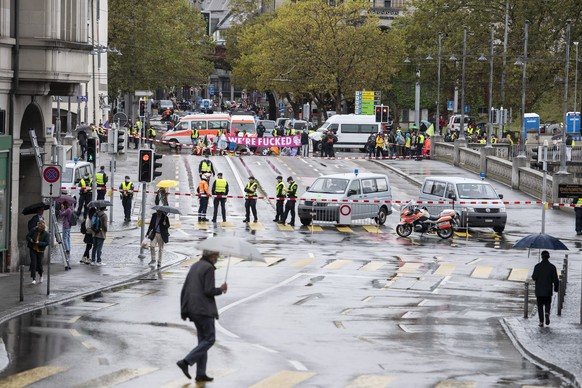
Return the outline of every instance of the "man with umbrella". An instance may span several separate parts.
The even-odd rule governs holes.
[[[535,282],[535,291],[537,302],[539,322],[540,327],[544,327],[544,316],[546,325],[550,325],[550,316],[552,297],[552,288],[554,292],[558,292],[559,284],[559,280],[557,274],[557,270],[555,266],[549,262],[550,255],[548,251],[545,250],[541,252],[542,261],[535,265],[532,278]]]
[[[148,265],[152,265],[156,264],[155,254],[156,244],[159,248],[158,255],[157,268],[159,269],[161,266],[164,244],[169,242],[169,234],[168,230],[170,226],[169,218],[166,213],[161,210],[157,210],[152,216],[149,225],[146,235],[151,241],[150,245],[151,259]]]
[[[49,208],[49,206],[43,203],[39,203],[34,205],[33,205],[23,209],[22,214],[25,215],[34,214],[32,218],[28,221],[27,226],[27,230],[29,231],[36,227],[39,221],[44,221],[43,214],[45,210]]]

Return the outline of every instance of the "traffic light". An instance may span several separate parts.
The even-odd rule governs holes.
[[[491,108],[489,122],[493,124],[499,124],[500,122],[501,117],[499,109]]]
[[[530,163],[531,168],[537,169],[541,169],[543,160],[542,159],[542,146],[540,146],[532,148],[532,160]]]
[[[375,121],[380,123],[381,121],[382,123],[382,107],[380,106],[376,106],[375,109]]]
[[[88,138],[87,141],[87,161],[91,163],[95,166],[96,165],[97,151],[97,139],[95,138]]]
[[[153,162],[153,150],[145,150],[143,149],[139,151],[139,159],[138,164],[139,168],[138,170],[139,182],[152,182]]]
[[[157,169],[162,167],[162,163],[157,163],[156,160],[158,160],[162,158],[164,156],[160,154],[153,153],[153,157],[152,172],[151,174],[152,180],[155,180],[155,178],[162,175],[162,173],[161,171],[157,171]]]
[[[114,142],[114,152],[117,153],[125,153],[126,151],[127,132],[123,129],[120,129],[116,131]]]
[[[141,117],[145,117],[146,109],[146,101],[144,100],[140,100],[139,103],[139,116]]]
[[[388,106],[382,106],[381,121],[382,123],[386,123],[389,121],[388,117],[389,113],[389,109]]]

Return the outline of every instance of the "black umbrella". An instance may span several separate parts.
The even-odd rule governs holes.
[[[182,214],[179,209],[170,206],[158,205],[157,205],[152,207],[153,210],[158,210],[167,213],[178,214]]]
[[[26,207],[22,210],[22,214],[24,215],[28,215],[35,214],[37,213],[39,209],[48,210],[50,206],[49,205],[44,203],[45,202],[39,202],[34,204],[33,204]]]
[[[568,248],[558,239],[550,235],[542,233],[537,234],[531,234],[524,237],[516,242],[513,246],[513,248],[520,249],[532,249],[530,248],[539,249],[562,250],[568,250]]]
[[[88,203],[87,206],[89,208],[93,207],[96,208],[101,208],[109,206],[113,205],[112,204],[110,201],[104,200],[96,200]]]

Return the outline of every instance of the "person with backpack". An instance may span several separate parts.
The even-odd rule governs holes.
[[[91,218],[91,230],[93,234],[93,248],[91,260],[91,265],[96,265],[100,266],[103,265],[102,260],[102,250],[104,242],[106,238],[107,228],[107,224],[108,218],[105,212],[106,208],[101,206],[97,211]]]
[[[65,252],[67,258],[67,262],[70,257],[71,244],[70,237],[71,228],[73,221],[73,217],[77,216],[75,215],[73,210],[68,202],[63,202],[63,207],[60,211],[59,214],[62,220],[62,239]],[[74,223],[76,224],[76,218]]]
[[[82,222],[80,227],[80,231],[84,236],[83,241],[86,245],[84,253],[80,262],[81,264],[85,264],[89,265],[91,263],[90,258],[91,254],[91,250],[93,246],[93,235],[91,227],[91,222],[92,218],[96,213],[96,208],[91,207],[88,213],[88,217]]]

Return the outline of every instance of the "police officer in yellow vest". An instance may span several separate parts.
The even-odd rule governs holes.
[[[276,216],[273,222],[278,222],[283,220],[284,206],[285,197],[286,191],[285,186],[283,182],[283,176],[277,176],[276,194],[275,194],[277,198],[276,203]]]
[[[212,186],[211,192],[214,197],[214,210],[212,222],[217,222],[218,208],[220,204],[222,216],[223,222],[226,222],[226,215],[225,206],[229,190],[229,186],[227,181],[223,178],[223,174],[219,172],[217,175],[217,177]]]
[[[120,193],[120,198],[121,198],[124,211],[124,221],[127,222],[131,221],[131,209],[133,196],[134,186],[131,181],[129,176],[125,176],[125,181],[121,183],[119,187]]]
[[[258,222],[257,212],[256,207],[257,197],[257,193],[258,185],[254,177],[255,176],[250,176],[249,181],[244,189],[245,193],[245,219],[242,221],[246,223],[250,222],[250,211],[252,211],[255,223]]]
[[[281,221],[279,222],[284,225],[285,225],[286,220],[289,213],[291,213],[291,219],[289,223],[290,226],[294,226],[295,222],[295,208],[297,196],[297,192],[298,186],[290,175],[287,179],[288,184],[287,193],[287,200],[285,204],[285,211]]]
[[[149,144],[149,148],[152,149],[154,148],[154,142],[156,138],[156,132],[154,127],[152,126],[150,126],[147,131],[147,136]]]
[[[199,140],[199,132],[197,128],[193,128],[191,131],[191,140],[193,148],[193,153],[195,153],[195,148],[197,147]]]
[[[92,179],[88,173],[86,173],[83,178],[79,182],[79,191],[80,189],[79,198],[79,202],[77,212],[77,216],[80,216],[81,212],[83,212],[83,217],[86,218],[88,210],[86,206],[92,199],[92,183],[93,185]]]
[[[576,207],[575,208],[575,226],[576,234],[578,235],[582,235],[582,197],[578,197],[573,199],[573,203]]]
[[[208,153],[207,153],[204,159],[200,162],[199,167],[199,174],[201,178],[203,174],[209,173],[213,175],[211,176],[215,176],[215,172],[213,167],[213,163],[209,160]]]
[[[108,183],[108,178],[105,172],[105,166],[100,166],[100,170],[96,173],[95,178],[96,176],[97,196],[97,200],[101,200],[105,199],[105,195],[107,190],[106,185],[107,181]]]

